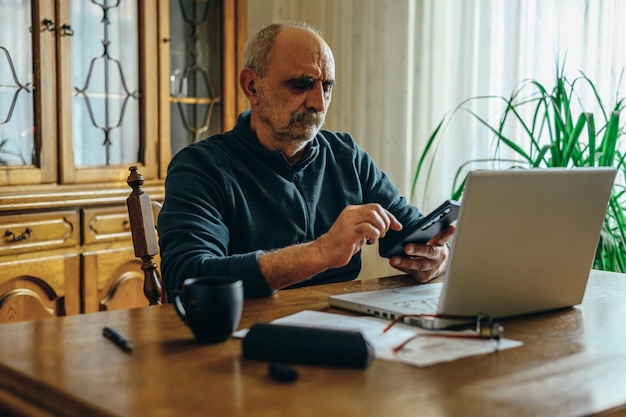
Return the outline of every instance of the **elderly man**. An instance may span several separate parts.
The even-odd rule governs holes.
[[[168,170],[165,200],[158,222],[163,274],[168,292],[178,290],[186,277],[219,276],[242,278],[246,296],[265,296],[284,288],[351,280],[358,275],[361,265],[360,252],[364,245],[380,241],[380,252],[401,240],[422,215],[416,207],[409,205],[386,176],[348,134],[321,130],[335,83],[335,66],[332,51],[317,31],[305,25],[291,24],[273,24],[256,33],[245,48],[239,85],[250,102],[250,110],[241,114],[234,129],[188,146],[174,157]],[[411,275],[419,282],[425,282],[440,275],[445,266],[448,250],[445,243],[455,229],[451,226],[426,244],[407,244],[405,250],[406,256],[395,256],[390,259],[391,266]]]

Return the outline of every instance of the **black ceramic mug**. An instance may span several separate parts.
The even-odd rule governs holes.
[[[229,338],[236,329],[239,323],[243,307],[243,285],[242,280],[217,277],[202,277],[200,278],[189,278],[184,281],[181,291],[175,293],[173,303],[178,315],[191,330],[200,343],[214,343],[221,342]]]

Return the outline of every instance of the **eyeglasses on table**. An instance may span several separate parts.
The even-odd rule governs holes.
[[[396,324],[408,318],[425,318],[467,321],[475,323],[475,333],[454,333],[447,331],[445,332],[419,333],[409,338],[397,346],[392,349],[394,353],[401,351],[408,343],[420,337],[437,337],[456,338],[471,339],[496,340],[496,351],[498,351],[500,341],[504,332],[504,328],[499,322],[495,321],[487,314],[481,314],[470,316],[466,315],[444,314],[409,314],[397,316],[383,331],[384,334]]]

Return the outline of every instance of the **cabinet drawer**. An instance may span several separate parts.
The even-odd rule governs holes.
[[[10,215],[0,216],[0,255],[15,254],[39,250],[77,246],[78,242],[78,220],[77,211],[59,211],[57,212],[38,213],[19,215]]]
[[[131,241],[132,239],[128,212],[126,206],[116,206],[112,207],[105,207],[85,209],[83,211],[84,244],[89,244],[103,242],[109,242],[125,240]]]

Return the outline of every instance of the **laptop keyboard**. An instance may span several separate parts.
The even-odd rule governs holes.
[[[413,314],[435,314],[437,311],[439,301],[439,297],[435,298],[419,298],[397,302],[394,305],[404,310],[409,311]]]

